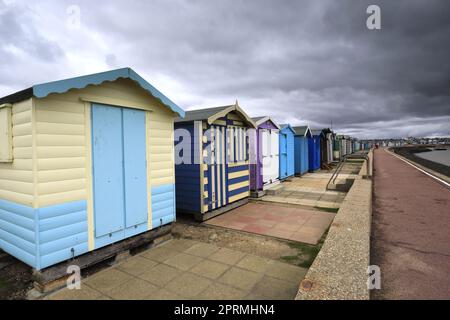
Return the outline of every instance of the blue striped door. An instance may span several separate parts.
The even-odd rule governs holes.
[[[208,206],[208,210],[213,210],[219,208],[228,204],[227,189],[227,178],[225,145],[227,140],[225,127],[221,126],[212,126],[207,130],[208,138],[210,145],[208,149],[208,157],[209,161],[207,175],[209,183],[208,184],[208,197],[209,201]]]
[[[120,230],[124,229],[124,190],[123,167],[122,118],[122,110],[118,108],[100,105],[92,105],[92,151],[93,173],[95,236],[98,237],[116,232]]]

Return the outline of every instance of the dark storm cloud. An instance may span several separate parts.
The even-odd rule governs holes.
[[[279,122],[309,123],[313,126],[329,126],[332,122],[335,129],[362,137],[421,135],[450,135],[449,117],[450,113],[450,5],[447,1],[393,0],[387,1],[282,1],[154,0],[150,1],[109,1],[107,5],[90,1],[39,2],[30,11],[41,17],[40,24],[50,17],[53,24],[64,23],[67,6],[74,4],[81,8],[81,29],[78,33],[55,33],[57,26],[50,25],[45,32],[24,32],[25,21],[18,20],[21,12],[28,12],[27,6],[14,6],[15,14],[8,13],[13,27],[7,27],[8,22],[0,22],[0,34],[7,34],[1,48],[13,44],[26,52],[37,51],[37,57],[31,62],[38,71],[46,61],[54,61],[66,53],[65,68],[60,68],[61,77],[73,76],[72,71],[130,66],[154,83],[185,109],[232,103],[237,98],[242,106],[253,116],[266,114],[274,116]],[[382,31],[371,31],[366,28],[366,9],[370,3],[381,6]],[[15,65],[14,70],[18,77],[26,78],[21,66]],[[2,60],[18,60],[12,50]],[[0,79],[0,85],[7,82]]]

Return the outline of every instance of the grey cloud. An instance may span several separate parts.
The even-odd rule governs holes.
[[[102,41],[91,49],[100,51],[102,63],[110,67],[131,66],[152,81],[161,75],[178,86],[167,87],[165,93],[186,109],[230,103],[238,98],[242,106],[252,115],[272,114],[279,122],[289,121],[295,124],[308,122],[315,126],[329,126],[332,120],[334,128],[363,137],[388,133],[394,136],[430,134],[450,135],[450,129],[446,116],[450,115],[450,40],[450,2],[435,0],[426,1],[414,0],[314,1],[236,0],[232,2],[223,0],[195,0],[111,1],[104,5],[85,0],[65,0],[57,3],[41,1],[41,14],[53,14],[74,3],[80,6],[83,26]],[[366,9],[369,4],[380,4],[382,16],[382,31],[369,31],[366,27]],[[35,34],[35,45],[43,56],[58,58],[70,49],[62,48],[62,54],[54,43],[45,45],[45,38]],[[16,20],[16,25],[6,43],[14,43],[13,35],[21,35],[22,22]]]

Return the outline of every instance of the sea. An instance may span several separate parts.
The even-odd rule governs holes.
[[[432,161],[438,163],[445,165],[450,167],[450,149],[446,149],[448,150],[435,150],[428,152],[416,153],[415,156]]]

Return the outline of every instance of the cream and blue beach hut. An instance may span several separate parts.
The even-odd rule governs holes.
[[[184,116],[184,111],[130,68],[116,70],[37,85],[0,99],[1,160],[0,167],[0,248],[38,270],[170,223],[175,220],[174,133],[174,118]]]

